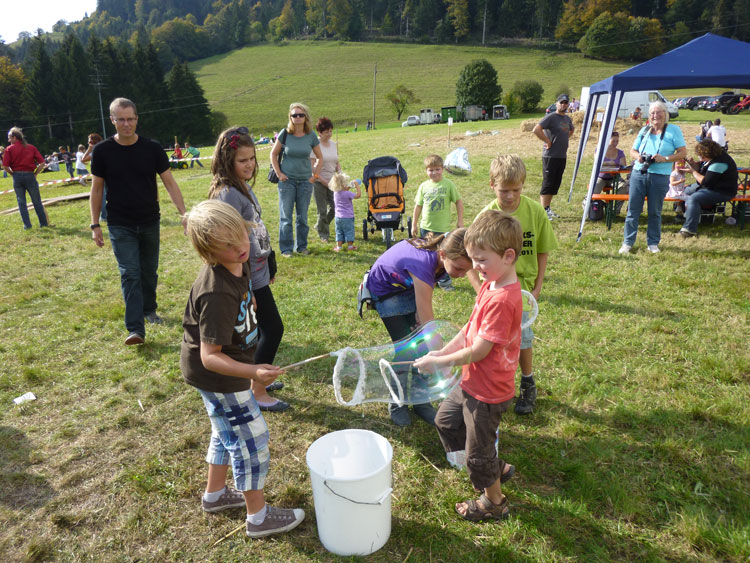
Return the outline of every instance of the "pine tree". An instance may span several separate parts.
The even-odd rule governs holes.
[[[171,124],[170,134],[176,135],[179,139],[188,140],[192,142],[211,141],[218,132],[211,131],[210,110],[202,88],[199,84],[195,75],[188,67],[186,63],[176,63],[168,75],[167,85],[172,105],[178,117]]]
[[[53,78],[53,88],[56,103],[62,113],[57,121],[61,124],[55,129],[56,136],[71,146],[79,144],[96,123],[95,118],[93,124],[85,119],[90,119],[96,115],[93,111],[96,107],[89,75],[90,63],[85,51],[79,40],[73,34],[69,33],[65,37],[60,48],[52,58],[54,71]]]
[[[28,80],[25,85],[22,100],[22,105],[27,122],[39,127],[44,126],[48,138],[53,139],[52,123],[56,116],[57,107],[55,103],[53,84],[54,84],[52,63],[48,54],[45,41],[40,35],[31,39],[31,46],[32,62]],[[41,139],[36,143],[41,144]]]

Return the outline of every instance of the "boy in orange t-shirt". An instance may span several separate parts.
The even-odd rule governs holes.
[[[461,381],[441,404],[434,422],[449,460],[465,457],[468,475],[474,487],[484,492],[478,500],[468,500],[455,505],[456,512],[467,520],[504,519],[509,516],[508,500],[501,492],[501,484],[513,476],[515,468],[498,457],[495,445],[496,433],[501,416],[510,406],[515,394],[514,375],[518,365],[521,336],[522,300],[520,284],[516,276],[515,263],[522,246],[522,230],[518,220],[501,211],[489,210],[480,215],[467,231],[464,243],[474,267],[483,279],[470,319],[456,337],[439,351],[431,352],[414,363],[418,369],[431,372],[457,365],[463,365]]]

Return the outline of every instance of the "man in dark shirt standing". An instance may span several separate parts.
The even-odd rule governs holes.
[[[106,204],[109,236],[118,265],[125,307],[125,324],[129,334],[125,341],[126,345],[142,344],[145,340],[145,320],[158,324],[163,321],[157,314],[156,294],[160,236],[160,212],[157,194],[157,173],[185,224],[185,208],[181,192],[171,173],[167,155],[158,143],[135,133],[138,119],[135,103],[125,98],[117,98],[110,104],[110,118],[118,133],[95,146],[92,159],[93,180],[90,201],[92,238],[99,247],[104,246],[102,230],[98,222],[102,205],[102,194],[105,181],[107,186]]]
[[[561,94],[557,99],[556,112],[548,114],[534,127],[533,132],[544,144],[544,148],[542,160],[543,164],[543,181],[540,193],[540,201],[550,220],[559,216],[551,210],[550,205],[552,199],[558,192],[566,165],[567,152],[570,135],[575,131],[571,118],[566,115],[569,103],[569,98],[567,94]]]

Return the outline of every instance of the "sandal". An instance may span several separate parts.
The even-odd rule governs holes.
[[[514,476],[515,472],[515,467],[512,465],[502,461],[503,465],[501,472],[500,480],[502,484],[510,480]],[[506,470],[507,467],[507,472]]]
[[[498,520],[506,520],[510,515],[510,511],[508,505],[507,497],[504,496],[501,504],[495,504],[483,493],[478,500],[468,500],[460,503],[456,503],[455,508],[456,512],[463,518],[469,521],[479,521],[491,519]],[[465,512],[462,514],[459,510],[460,506],[465,506]]]

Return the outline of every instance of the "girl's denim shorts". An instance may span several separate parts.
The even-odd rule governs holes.
[[[374,297],[374,302],[375,308],[381,318],[393,317],[412,313],[416,313],[416,303],[414,289],[380,297]]]

